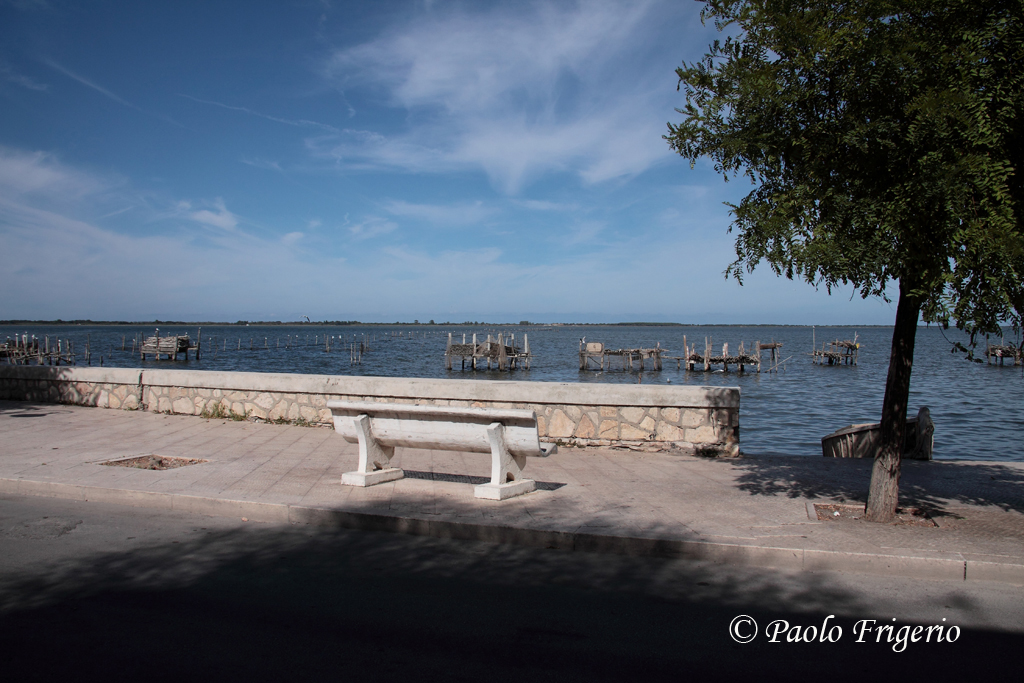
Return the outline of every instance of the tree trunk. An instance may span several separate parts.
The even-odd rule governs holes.
[[[881,420],[881,446],[874,460],[866,510],[866,520],[878,522],[889,522],[894,518],[897,505],[901,458],[903,448],[913,357],[921,300],[908,294],[910,287],[901,280],[899,298],[892,340],[891,353]]]

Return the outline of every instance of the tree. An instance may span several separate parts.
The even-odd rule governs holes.
[[[737,205],[731,205],[737,257],[725,273],[739,280],[763,260],[777,273],[831,289],[850,284],[864,297],[887,297],[895,284],[898,300],[882,414],[882,442],[873,466],[866,517],[875,521],[891,521],[897,505],[901,455],[918,318],[967,331],[971,342],[1009,322],[1019,331],[1024,310],[1024,236],[1022,232],[1024,135],[1024,43],[1021,0],[865,0],[857,3],[822,0],[707,0],[701,14],[725,34],[700,61],[676,69],[686,100],[681,124],[669,124],[668,143],[693,165],[706,156],[725,177],[746,176],[755,187]]]

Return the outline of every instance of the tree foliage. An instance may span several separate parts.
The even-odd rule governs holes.
[[[920,300],[926,320],[955,323],[972,334],[996,331],[1000,321],[1019,326],[1024,305],[1024,241],[1021,228],[1024,198],[1019,168],[1024,157],[1024,44],[1021,0],[889,0],[858,2],[743,0],[709,0],[701,12],[727,34],[699,61],[676,70],[687,99],[682,124],[669,124],[668,143],[693,164],[706,155],[725,176],[746,175],[756,187],[733,209],[737,258],[727,272],[739,279],[763,259],[779,274],[831,288],[841,283],[855,286],[863,296],[885,296],[894,279]]]
[[[951,321],[970,335],[972,349],[978,334],[996,332],[1002,322],[1020,330],[1024,311],[1024,29],[1022,0],[706,0],[701,19],[712,19],[723,35],[700,61],[676,69],[686,100],[681,124],[669,124],[668,144],[693,164],[706,156],[725,177],[746,176],[754,187],[732,210],[737,257],[726,272],[740,280],[763,260],[778,274],[823,286],[853,285],[863,297],[886,296],[897,282],[899,296],[882,417],[882,446],[875,460],[868,503],[868,519],[889,520],[895,509],[915,336],[919,317],[948,326]]]

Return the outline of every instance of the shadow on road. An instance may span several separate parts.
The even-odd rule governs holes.
[[[658,559],[612,556],[321,528],[244,526],[224,529],[197,517],[196,528],[181,541],[164,542],[128,551],[85,552],[0,576],[0,648],[8,681],[30,678],[76,680],[99,676],[181,681],[189,677],[285,681],[321,677],[345,680],[539,680],[568,681],[731,680],[741,675],[798,679],[826,675],[829,681],[862,679],[865,674],[883,670],[893,676],[972,674],[971,678],[1006,672],[1006,660],[1024,641],[1019,635],[965,629],[955,644],[916,644],[897,654],[888,643],[855,643],[852,617],[889,620],[823,574],[789,575],[765,570]],[[749,614],[763,626],[780,618],[793,624],[818,625],[833,613],[845,634],[839,643],[736,643],[728,636],[729,623],[739,614]],[[77,532],[55,522],[64,532],[52,538],[71,538]]]

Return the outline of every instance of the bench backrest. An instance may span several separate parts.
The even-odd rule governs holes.
[[[487,453],[491,451],[486,428],[497,421],[504,426],[504,439],[507,450],[514,455],[535,456],[542,452],[539,438],[536,414],[530,410],[420,406],[403,404],[330,401],[327,405],[332,411],[335,430],[351,443],[358,442],[358,434],[352,419],[362,414],[369,417],[374,438],[385,446],[392,446]]]

